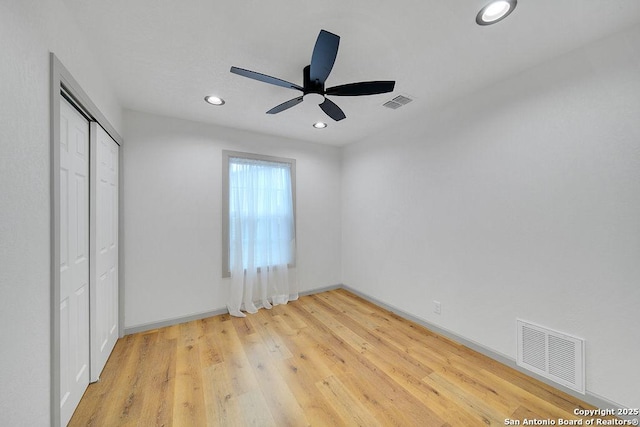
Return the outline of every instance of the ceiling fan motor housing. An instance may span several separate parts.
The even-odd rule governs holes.
[[[317,80],[312,81],[310,77],[310,65],[303,68],[303,82],[304,94],[313,93],[317,93],[323,95],[325,94],[325,90],[324,83]]]

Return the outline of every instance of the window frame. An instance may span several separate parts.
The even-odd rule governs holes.
[[[276,163],[281,163],[288,164],[291,172],[291,184],[293,215],[294,236],[297,236],[296,181],[296,159],[250,153],[227,150],[223,150],[222,153],[222,249],[222,257],[221,261],[222,269],[222,278],[228,278],[231,276],[230,267],[230,245],[229,214],[229,196],[230,192],[229,185],[229,166],[230,158],[239,158]],[[295,257],[294,262],[289,264],[289,268],[295,267]]]

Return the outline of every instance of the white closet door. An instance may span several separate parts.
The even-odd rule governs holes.
[[[95,172],[95,178],[92,183],[92,219],[95,225],[93,229],[93,259],[91,297],[92,341],[91,352],[91,381],[97,381],[118,338],[118,178],[119,145],[96,123],[92,123],[92,133],[95,137],[95,149],[92,155],[92,167]]]
[[[89,174],[89,125],[87,120],[61,96],[60,103],[60,300],[60,398],[61,424],[66,426],[89,383]]]

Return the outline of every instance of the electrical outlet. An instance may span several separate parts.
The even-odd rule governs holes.
[[[435,300],[433,301],[434,305],[434,313],[438,314],[439,316],[441,313],[441,302]]]

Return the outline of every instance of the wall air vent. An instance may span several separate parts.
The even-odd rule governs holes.
[[[414,100],[410,98],[407,96],[403,95],[399,95],[384,103],[383,106],[393,109],[397,109],[413,101]]]
[[[585,340],[517,319],[517,364],[522,367],[564,386],[585,394],[585,369],[584,356]]]

